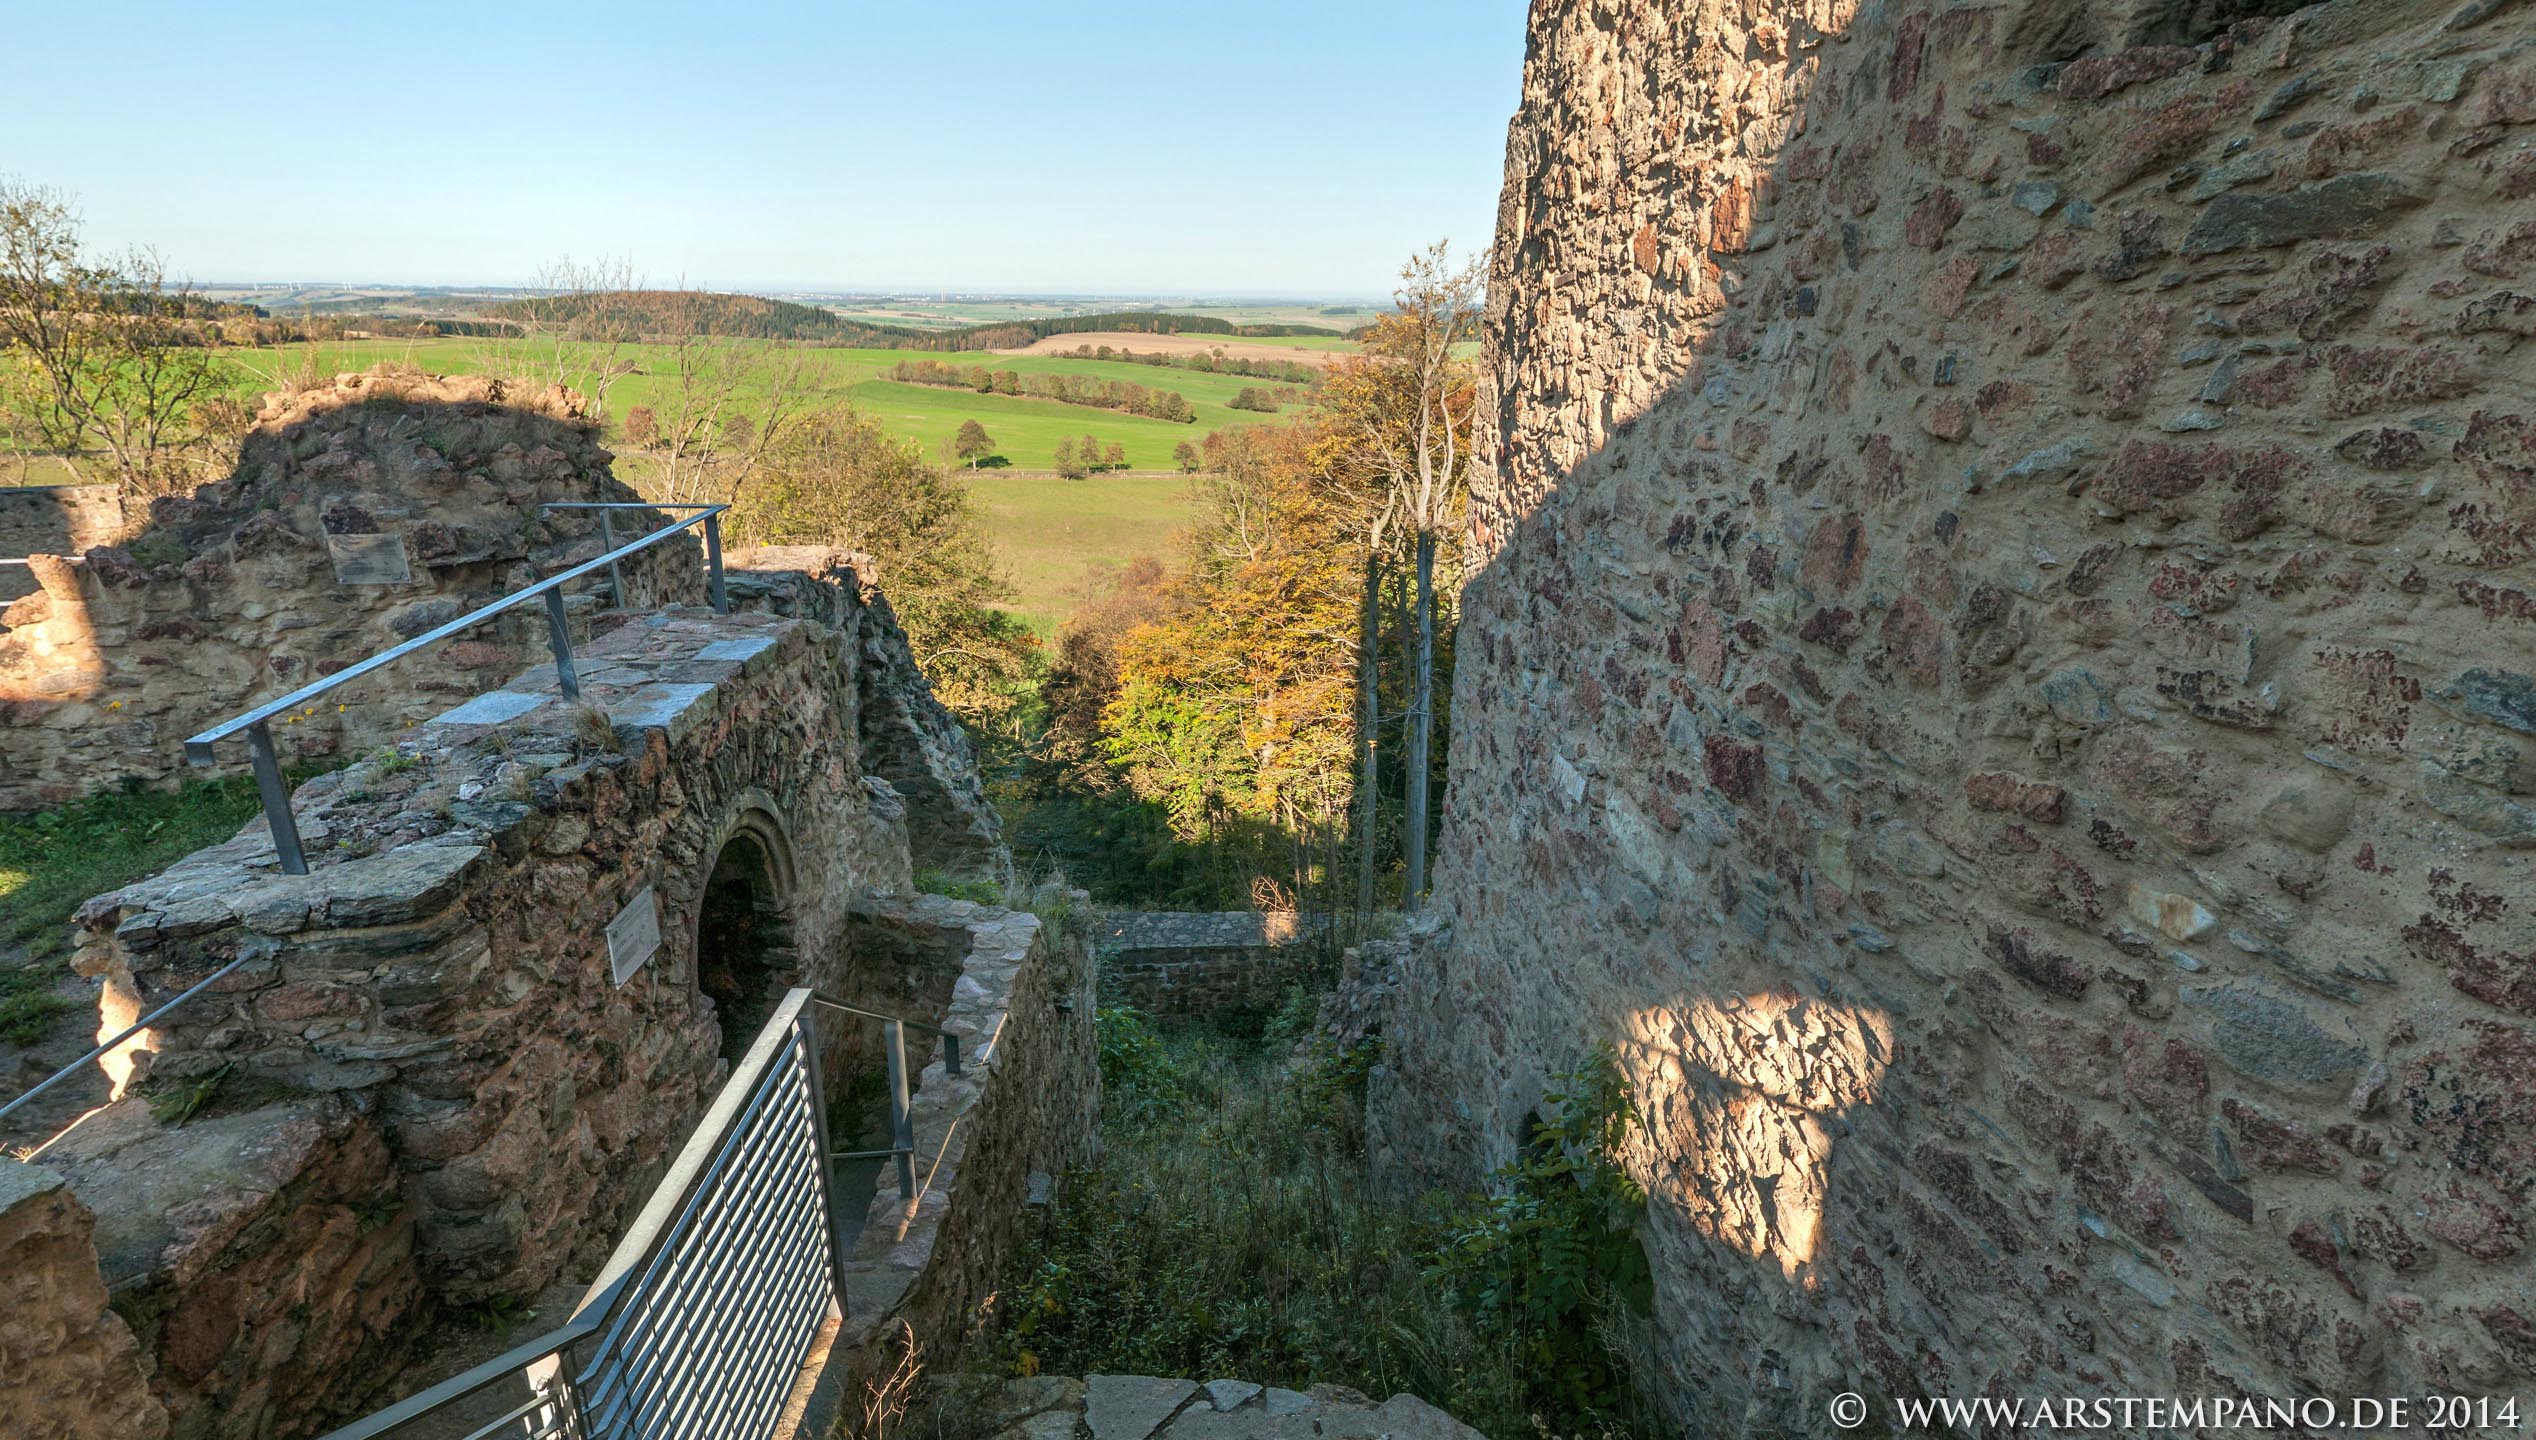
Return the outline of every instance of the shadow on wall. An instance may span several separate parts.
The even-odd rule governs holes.
[[[1661,1353],[1650,1375],[1678,1411],[1725,1429],[1814,1430],[1829,1393],[2499,1394],[2536,1378],[2536,1299],[2522,1279],[2536,1168],[2536,923],[2515,900],[2536,823],[2536,682],[2523,658],[2536,610],[2536,418],[2523,384],[2536,188],[2536,23],[2523,8],[2344,2],[2265,20],[2273,6],[2019,3],[1946,9],[1789,0],[1736,20],[1696,3],[1536,5],[1489,296],[1499,474],[1476,502],[1437,921],[1399,992],[1369,1125],[1387,1185],[1464,1184],[1515,1154],[1546,1075],[1614,1040],[1648,1119],[1630,1162],[1650,1191]]]

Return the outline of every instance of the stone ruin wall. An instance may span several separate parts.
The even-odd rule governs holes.
[[[822,624],[754,612],[718,617],[694,608],[624,621],[583,649],[584,700],[617,722],[601,743],[586,709],[553,702],[505,725],[442,720],[299,790],[294,803],[315,873],[279,875],[260,817],[232,840],[83,908],[79,968],[105,977],[110,1027],[240,955],[249,965],[154,1031],[126,1098],[88,1117],[41,1153],[97,1211],[100,1260],[181,1436],[306,1432],[378,1398],[433,1308],[521,1299],[604,1255],[726,1073],[716,1014],[697,986],[695,944],[704,883],[726,843],[745,835],[765,856],[783,926],[773,958],[795,982],[855,995],[888,983],[886,954],[853,935],[861,897],[907,893],[918,860],[965,875],[963,857],[910,846],[906,800],[865,766],[867,737],[922,707],[890,687],[922,682],[910,665],[867,667],[865,657],[906,645],[884,608],[865,607],[849,557],[816,551],[799,572],[733,571],[735,603],[832,584]],[[612,983],[603,929],[645,884],[660,893],[662,946],[634,981]],[[974,761],[957,732],[928,738],[938,796],[974,789]],[[1016,1028],[1035,1107],[1068,1093],[1064,1080],[1036,1074],[1050,1038]],[[160,1115],[206,1081],[208,1105],[179,1126]],[[996,839],[992,813],[941,828]],[[1047,1021],[1035,989],[1014,1020]],[[533,670],[508,689],[553,693]]]
[[[0,582],[32,578],[0,596],[0,810],[40,808],[125,778],[164,783],[184,770],[181,740],[203,727],[345,667],[600,550],[600,521],[588,512],[540,513],[541,502],[640,500],[609,473],[609,457],[569,391],[519,394],[483,377],[429,377],[384,371],[336,377],[326,388],[269,397],[230,478],[128,515],[106,486],[0,492],[0,559],[29,555],[29,567],[0,566]],[[544,646],[542,616],[533,606],[337,694],[313,713],[273,727],[285,753],[314,760],[381,744],[412,723],[532,662]],[[636,601],[702,599],[700,548],[691,542],[646,552],[623,566]],[[668,522],[665,513],[644,511],[618,517],[622,539]],[[573,613],[588,614],[597,597],[576,594]],[[242,766],[243,741],[225,759]]]
[[[33,555],[78,556],[95,547],[114,545],[126,537],[128,518],[120,487],[109,483],[62,486],[24,486],[0,488],[0,562]],[[0,604],[4,605],[41,591],[29,567],[0,563]]]
[[[1227,1017],[1276,1011],[1293,985],[1319,989],[1327,980],[1312,973],[1323,951],[1327,916],[1293,912],[1107,912],[1102,913],[1097,941],[1103,996],[1160,1016]]]
[[[2536,7],[2502,0],[2273,6],[1544,0],[1532,9],[1521,108],[1511,127],[1488,322],[1498,472],[1476,498],[1439,897],[1392,1004],[1370,1120],[1378,1171],[1395,1186],[1467,1181],[1514,1154],[1550,1073],[1612,1045],[1645,1113],[1626,1160],[1651,1193],[1645,1237],[1661,1279],[1648,1377],[1675,1413],[1723,1433],[1813,1433],[1829,1395],[2509,1395],[2536,1390],[2536,883]]]

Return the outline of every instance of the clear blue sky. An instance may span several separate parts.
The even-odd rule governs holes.
[[[953,287],[1015,291],[1381,295],[1411,249],[1448,236],[1460,251],[1488,242],[1523,44],[1523,0],[1181,0],[1177,3],[994,3],[984,0],[771,4],[234,4],[66,0],[17,7],[6,27],[21,62],[0,92],[0,170],[75,192],[94,244],[154,244],[176,272],[202,279],[522,284],[556,256],[625,256],[645,279],[732,288]]]

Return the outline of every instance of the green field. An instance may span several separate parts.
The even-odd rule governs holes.
[[[817,404],[849,403],[940,457],[962,421],[973,418],[985,426],[1013,467],[975,471],[970,482],[985,511],[987,532],[1017,589],[1011,608],[1045,635],[1081,602],[1087,577],[1143,554],[1176,560],[1176,535],[1192,511],[1190,482],[1180,474],[1115,473],[1068,481],[1049,473],[1057,443],[1089,434],[1124,445],[1132,468],[1168,472],[1174,447],[1222,427],[1273,421],[1276,417],[1232,410],[1224,402],[1260,380],[1131,363],[1048,356],[942,355],[900,351],[807,348],[796,351],[811,367]],[[1117,379],[1184,394],[1198,415],[1195,424],[1179,424],[1059,402],[903,383],[880,377],[910,358]],[[526,342],[455,338],[423,341],[359,341],[229,352],[241,393],[262,392],[285,374],[356,371],[392,361],[446,374],[519,367]],[[653,375],[635,374],[619,381],[609,392],[610,431],[632,406],[659,402],[668,385]],[[645,466],[640,452],[620,446],[619,477],[638,484]],[[636,346],[628,354],[639,368],[658,369],[661,352]]]
[[[1174,368],[1053,356],[995,356],[836,348],[804,348],[783,353],[803,357],[817,404],[850,403],[939,458],[963,421],[974,418],[986,427],[1001,453],[1015,469],[1049,469],[1058,443],[1088,434],[1123,445],[1131,469],[1172,468],[1174,447],[1230,425],[1259,423],[1268,417],[1228,408],[1239,391],[1271,382]],[[227,352],[241,396],[271,388],[280,376],[314,368],[320,374],[362,370],[383,362],[399,362],[446,374],[517,368],[530,357],[532,341],[453,339],[336,342]],[[1181,424],[1052,401],[901,383],[883,377],[901,361],[922,359],[1026,372],[1063,373],[1127,381],[1185,395],[1196,414],[1195,423]],[[619,380],[608,395],[612,418],[642,404],[660,405],[669,386],[654,374],[638,373]],[[642,371],[661,369],[665,352],[637,345],[623,353]],[[575,376],[576,387],[587,389],[587,376]]]
[[[1017,592],[1010,608],[1045,635],[1132,558],[1147,554],[1176,569],[1179,559],[1179,533],[1193,517],[1196,497],[1187,477],[1113,474],[1072,481],[1056,477],[981,473],[970,484],[987,517],[987,529]]]
[[[974,418],[986,427],[1010,467],[978,469],[969,479],[986,512],[987,531],[1017,588],[1013,610],[1046,634],[1082,601],[1086,579],[1142,554],[1175,562],[1177,535],[1194,508],[1188,478],[1175,472],[1172,449],[1225,427],[1276,422],[1282,417],[1232,410],[1226,403],[1243,389],[1272,382],[1168,367],[1064,357],[804,348],[781,353],[799,356],[810,369],[811,404],[851,404],[941,460],[961,423]],[[449,338],[351,341],[223,352],[237,395],[250,400],[296,374],[332,375],[396,362],[443,374],[533,370],[532,341]],[[1180,424],[1060,402],[898,382],[883,378],[901,359],[1117,379],[1185,395],[1197,416],[1195,423]],[[609,429],[620,478],[640,485],[647,464],[641,452],[624,443],[617,425],[632,406],[661,403],[669,383],[652,373],[620,379],[609,391]],[[1132,471],[1069,481],[1051,473],[1056,446],[1087,434],[1123,445]],[[26,467],[23,483],[60,483],[75,477],[46,456]],[[625,355],[641,370],[660,370],[665,353],[655,347],[630,347]],[[21,483],[17,465],[0,468],[0,484]],[[1311,344],[1309,337],[1261,343]],[[572,380],[587,391],[586,374]]]

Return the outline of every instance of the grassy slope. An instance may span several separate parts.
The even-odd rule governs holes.
[[[1194,501],[1189,480],[1179,476],[1101,475],[1074,482],[1051,476],[1005,475],[982,471],[970,482],[1017,592],[1012,608],[1045,635],[1082,600],[1082,587],[1100,570],[1122,566],[1137,555],[1151,555],[1171,566],[1178,558],[1177,532],[1193,517]]]

